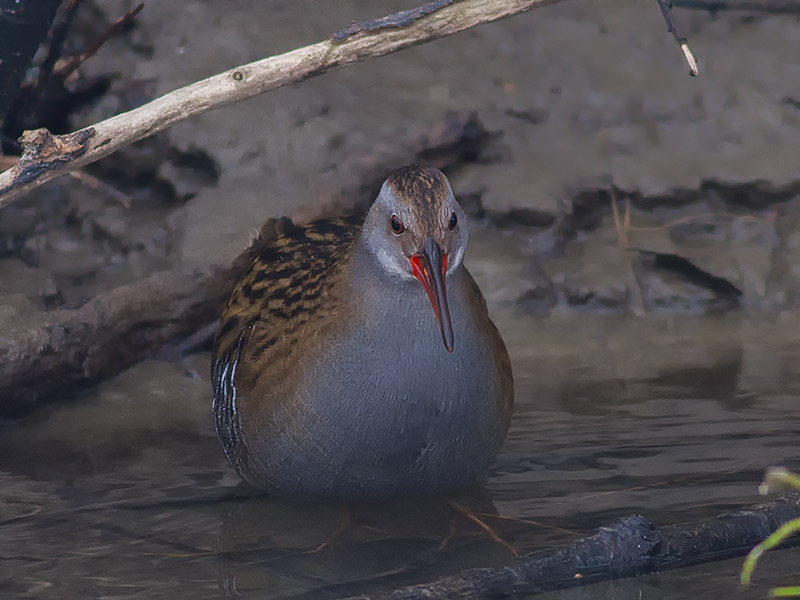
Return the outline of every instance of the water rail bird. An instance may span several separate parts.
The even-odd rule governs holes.
[[[304,226],[292,226],[273,239],[257,238],[244,256],[249,263],[224,308],[214,343],[212,362],[215,427],[228,461],[248,483],[279,495],[305,499],[370,499],[437,494],[466,487],[484,478],[507,433],[513,402],[513,378],[505,344],[489,316],[481,291],[462,262],[469,237],[468,221],[443,173],[433,168],[410,164],[389,175],[365,217],[323,219]]]

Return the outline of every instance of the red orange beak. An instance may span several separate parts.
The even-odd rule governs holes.
[[[445,347],[448,352],[452,352],[454,347],[453,331],[445,287],[448,256],[434,239],[428,238],[421,252],[410,257],[414,277],[420,281],[426,291],[439,325]]]

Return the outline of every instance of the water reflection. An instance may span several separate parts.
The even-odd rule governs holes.
[[[418,500],[385,504],[350,504],[337,506],[288,502],[261,496],[228,506],[222,519],[220,535],[214,544],[214,552],[220,557],[220,571],[228,590],[243,593],[248,591],[256,593],[267,589],[276,596],[304,595],[313,589],[317,595],[337,597],[377,586],[400,585],[408,581],[422,581],[437,576],[445,564],[456,570],[467,564],[478,564],[482,561],[498,561],[509,557],[509,553],[461,514],[456,513],[441,499]],[[457,502],[490,522],[496,512],[489,498],[478,494],[458,497]],[[502,520],[498,530],[504,530]]]

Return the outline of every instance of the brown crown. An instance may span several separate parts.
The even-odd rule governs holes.
[[[391,174],[388,179],[388,183],[392,186],[399,200],[416,210],[437,213],[436,209],[446,203],[449,197],[449,191],[447,179],[441,171],[433,167],[412,164],[401,168]]]

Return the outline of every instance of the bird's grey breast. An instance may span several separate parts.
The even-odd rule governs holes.
[[[361,300],[364,313],[321,352],[317,362],[307,373],[300,394],[305,397],[309,420],[325,425],[314,429],[326,431],[325,447],[336,446],[336,456],[344,456],[350,466],[361,464],[376,473],[406,471],[410,477],[426,473],[432,477],[443,477],[447,469],[482,469],[494,455],[505,433],[502,417],[497,414],[498,395],[503,393],[500,368],[482,329],[473,320],[474,306],[462,268],[447,278],[456,344],[452,354],[444,348],[435,318],[422,287],[415,282],[388,290],[383,286],[374,286]]]

